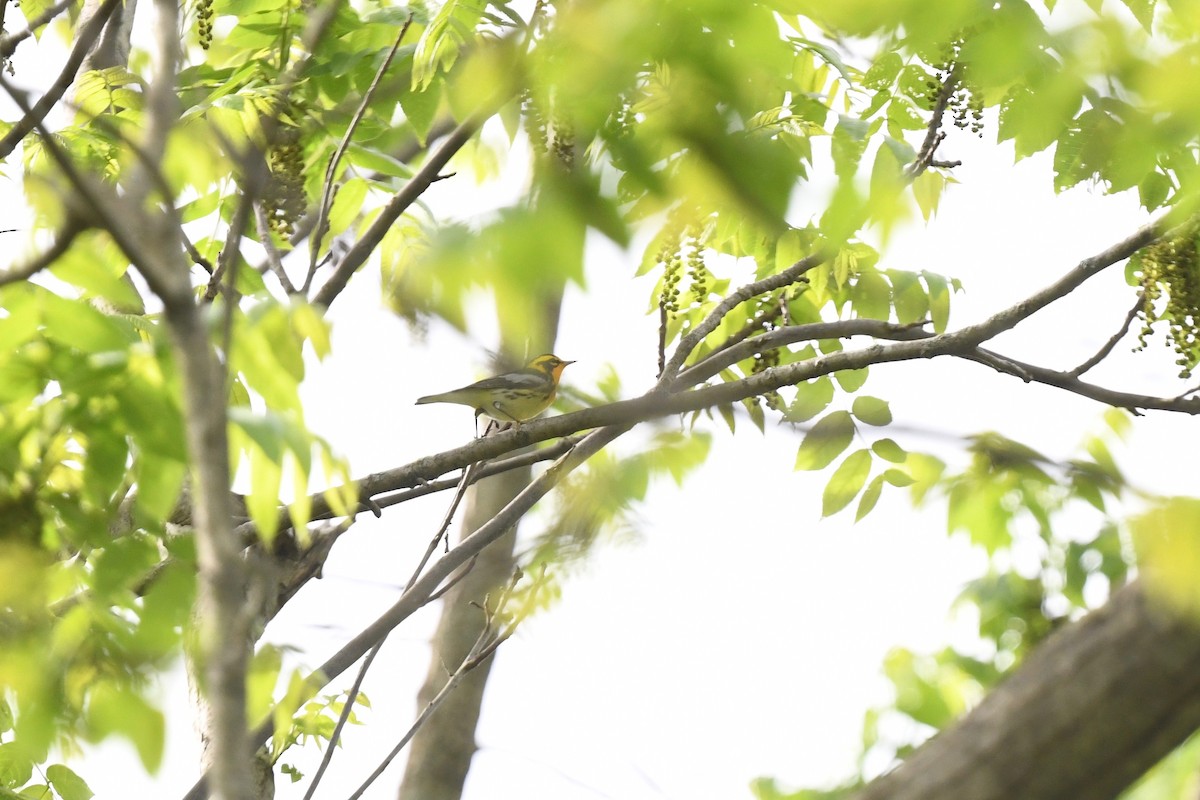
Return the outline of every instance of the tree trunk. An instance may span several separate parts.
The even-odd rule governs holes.
[[[873,781],[854,800],[1096,800],[1113,798],[1200,727],[1200,627],[1195,620],[1181,620],[1147,600],[1137,583],[1118,591],[1104,607],[1055,633],[1008,679],[954,727],[931,739],[895,770]]]
[[[467,675],[412,740],[399,796],[400,800],[459,800],[476,745],[474,734],[492,661],[489,659]],[[482,604],[485,596],[507,582],[514,568],[515,527],[482,552],[468,575],[446,594],[438,628],[433,641],[428,675],[418,697],[418,707],[423,708],[444,685],[449,673],[460,665],[482,629],[484,615],[471,601]],[[463,531],[473,531],[490,519],[529,482],[529,469],[511,471],[482,480],[470,490],[463,522]]]

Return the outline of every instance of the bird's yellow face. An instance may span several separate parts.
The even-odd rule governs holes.
[[[552,354],[543,354],[530,361],[527,365],[527,369],[532,369],[550,376],[557,383],[565,367],[576,362],[563,360]]]

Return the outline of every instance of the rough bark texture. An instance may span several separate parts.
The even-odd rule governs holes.
[[[461,795],[470,762],[476,749],[475,732],[485,687],[492,661],[488,660],[471,672],[453,692],[412,740],[399,796],[400,800],[457,800]],[[513,570],[515,534],[514,528],[481,553],[471,572],[446,594],[438,628],[433,640],[429,672],[418,697],[418,705],[422,709],[445,683],[450,672],[460,665],[482,629],[484,616],[471,602],[482,603],[485,596],[507,582]],[[491,477],[479,482],[469,493],[463,524],[464,532],[473,531],[490,519],[529,482],[529,469],[522,469]]]
[[[1105,607],[1055,633],[1018,670],[954,727],[932,739],[895,770],[871,783],[855,800],[1094,800],[1113,798],[1200,727],[1200,626],[1173,618],[1147,600],[1138,585],[1120,590]]]

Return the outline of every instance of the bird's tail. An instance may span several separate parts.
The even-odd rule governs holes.
[[[423,404],[443,402],[456,403],[461,403],[465,402],[457,392],[443,393],[425,396],[418,398],[414,403],[418,405]]]

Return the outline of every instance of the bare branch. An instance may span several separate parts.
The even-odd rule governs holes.
[[[53,266],[55,262],[67,252],[77,236],[82,232],[82,227],[75,222],[69,220],[58,233],[49,248],[29,259],[26,263],[13,266],[0,273],[0,286],[26,280],[42,270]]]
[[[58,102],[72,83],[89,50],[101,34],[107,21],[123,0],[104,0],[96,14],[88,19],[77,32],[75,43],[59,75],[40,99],[30,107],[21,102],[23,116],[0,139],[0,160],[7,158],[21,141],[40,124],[45,117]],[[17,91],[5,81],[5,90],[15,97]]]
[[[851,319],[824,323],[816,323],[783,327],[749,338],[745,338],[734,346],[719,348],[694,365],[681,372],[678,378],[682,385],[695,385],[706,380],[732,364],[758,353],[803,341],[868,336],[886,340],[911,341],[930,338],[933,334],[920,329],[928,323],[898,324],[872,319]]]
[[[226,273],[241,256],[240,249],[240,242],[247,225],[254,202],[251,192],[244,186],[228,229],[225,243],[219,256],[216,268],[212,274],[203,294],[203,301],[211,302],[219,292]]]
[[[494,607],[484,607],[485,622],[483,628],[464,660],[432,699],[395,746],[357,790],[349,796],[349,800],[360,798],[366,790],[385,770],[442,703],[467,675],[490,657],[501,644],[509,639],[515,631],[520,617],[512,619],[506,624],[498,618],[520,577],[518,570]]]
[[[1117,344],[1126,334],[1145,302],[1143,295],[1139,292],[1138,297],[1128,312],[1120,329],[1091,357],[1072,370],[1068,374],[1077,378],[1097,365],[1110,354]]]
[[[721,321],[733,308],[757,296],[789,286],[799,280],[806,272],[823,263],[831,256],[828,252],[820,251],[801,259],[783,271],[767,278],[744,285],[728,296],[703,320],[691,331],[681,339],[676,349],[659,378],[658,390],[665,390],[672,386],[682,365],[704,338],[717,328]]]
[[[497,540],[568,474],[631,427],[619,424],[589,434],[577,446],[531,482],[491,520],[463,539],[445,555],[436,561],[393,606],[349,642],[312,674],[310,685],[316,687],[323,686],[338,676],[365,654],[385,635],[427,603],[440,586],[483,549]],[[200,779],[185,796],[185,800],[199,800],[208,796],[207,777]],[[254,740],[262,741],[272,734],[273,722],[269,719],[254,731]],[[506,433],[488,439],[498,439],[511,435]]]
[[[328,217],[332,204],[333,190],[339,164],[350,143],[359,124],[364,117],[377,89],[393,60],[413,21],[413,16],[410,12],[393,45],[378,69],[373,79],[351,119],[346,131],[330,159],[326,172],[322,197],[317,209],[317,215],[313,235],[310,241],[310,260],[308,270],[301,290],[307,293],[317,270],[320,246],[328,224]]]
[[[421,168],[382,210],[374,222],[351,247],[334,269],[333,273],[315,295],[312,302],[317,305],[328,307],[346,286],[350,278],[380,243],[400,215],[412,205],[428,187],[438,179],[440,170],[449,162],[450,158],[468,142],[482,124],[486,116],[478,115],[469,118],[460,124],[428,159]]]
[[[27,27],[15,33],[0,35],[0,62],[12,56],[19,44],[33,35],[35,30],[41,27],[75,4],[78,0],[61,0],[47,8],[40,14],[28,22]]]
[[[1034,382],[1055,387],[1108,405],[1133,411],[1144,410],[1158,410],[1192,414],[1200,414],[1200,398],[1188,398],[1184,396],[1163,397],[1126,392],[1110,389],[1082,381],[1072,372],[1061,372],[1015,360],[980,348],[977,352],[961,354],[965,358],[986,363],[1001,372],[1015,376],[1026,382]]]
[[[296,288],[290,280],[282,264],[282,257],[272,238],[269,221],[265,207],[261,201],[254,201],[256,228],[259,237],[259,241],[266,253],[266,266],[276,277],[284,291],[289,295],[294,295],[298,293]]]
[[[935,101],[923,145],[916,158],[905,170],[905,179],[910,182],[914,180],[934,164],[934,156],[938,147],[945,138],[945,133],[941,131],[942,122],[950,101],[961,80],[961,65],[955,64],[944,81]],[[961,162],[943,162],[935,164],[944,167],[958,166]]]

